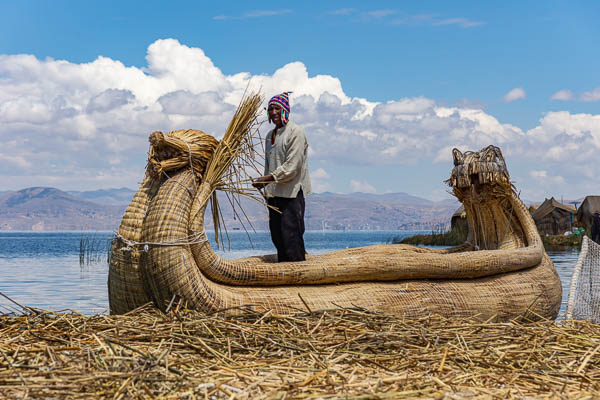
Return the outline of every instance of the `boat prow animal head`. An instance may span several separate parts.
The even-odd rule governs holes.
[[[484,191],[489,192],[489,188],[495,188],[494,192],[498,194],[505,191],[496,189],[509,189],[507,195],[512,191],[512,186],[504,157],[499,147],[490,145],[477,152],[471,151],[462,152],[456,148],[452,149],[454,165],[450,178],[446,181],[453,189],[454,193],[461,201],[464,196],[465,191],[481,193]]]
[[[471,244],[474,249],[481,250],[513,249],[529,246],[534,246],[540,249],[537,254],[540,258],[542,249],[535,225],[529,213],[516,194],[516,190],[511,182],[504,157],[500,149],[496,146],[490,145],[477,152],[470,151],[462,152],[457,149],[453,149],[454,166],[450,178],[445,182],[452,187],[453,193],[463,205],[467,214],[468,230],[467,242]]]

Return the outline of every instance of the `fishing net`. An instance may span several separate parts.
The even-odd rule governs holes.
[[[600,323],[600,246],[585,236],[583,240],[581,251],[572,276],[566,313],[566,319],[584,319],[593,321],[595,323]]]

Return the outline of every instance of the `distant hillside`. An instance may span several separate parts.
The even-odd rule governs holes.
[[[125,209],[133,196],[134,191],[126,188],[91,191],[64,192],[54,188],[36,187],[0,194],[0,230],[112,230],[117,229]],[[460,206],[456,200],[447,200],[436,202],[403,193],[377,194],[353,193],[349,194],[321,193],[307,197],[305,221],[307,230],[410,230],[433,229],[449,223],[451,215]],[[246,229],[251,229],[246,217],[256,230],[268,230],[267,210],[259,203],[244,199],[241,202],[244,212],[237,207],[233,211],[224,193],[219,193],[221,209],[228,230]],[[207,229],[213,228],[208,222]],[[212,219],[207,214],[207,222]]]
[[[368,194],[360,193],[342,194],[324,193],[310,196],[307,205],[307,229],[313,229],[354,230],[358,229],[377,230],[409,230],[432,229],[441,225],[449,223],[451,216],[460,204],[455,200],[436,202],[402,193],[379,194]]]
[[[431,204],[435,202],[429,200],[411,195],[407,193],[402,192],[381,194],[363,193],[359,192],[355,192],[342,196],[348,196],[353,198],[357,198],[370,201],[379,201],[392,202],[404,204]],[[325,192],[324,195],[333,195],[333,193]]]
[[[14,192],[8,192],[0,195],[0,230],[31,230],[35,231],[50,230],[108,230],[116,228],[123,214],[125,207],[121,206],[104,205],[84,200],[54,188],[40,187],[33,187]]]
[[[305,225],[307,230],[423,230],[436,229],[441,225],[449,224],[451,216],[459,206],[458,201],[452,199],[436,202],[402,193],[378,194],[353,193],[349,194],[338,194],[326,192],[311,195],[307,197],[306,204]],[[267,211],[260,204],[247,200],[241,200],[243,207],[254,228],[258,230],[264,230],[268,229]],[[234,218],[230,207],[226,206],[230,203],[223,197],[220,201],[223,208],[222,213],[229,229],[243,229],[241,222],[247,225],[244,218]]]
[[[89,191],[67,191],[68,194],[84,199],[101,204],[120,205],[128,205],[135,194],[135,190],[123,187],[122,188],[108,189],[104,189]]]

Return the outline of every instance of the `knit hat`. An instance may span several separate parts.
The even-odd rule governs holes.
[[[281,119],[284,126],[289,120],[290,109],[289,100],[289,95],[293,92],[289,91],[290,92],[284,92],[281,94],[273,96],[269,101],[268,105],[275,104],[281,107],[282,111]],[[269,120],[270,123],[270,117]]]

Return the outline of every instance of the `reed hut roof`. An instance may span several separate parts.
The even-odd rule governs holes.
[[[464,205],[461,205],[454,213],[451,217],[450,221],[451,229],[452,230],[453,230],[460,226],[464,226],[468,232],[468,225],[466,211]]]
[[[591,230],[592,218],[593,214],[600,211],[600,196],[596,195],[589,195],[591,196],[586,196],[582,203],[579,207],[577,211],[576,217],[578,222],[584,227]]]
[[[461,205],[454,213],[452,216],[452,220],[453,219],[457,217],[463,217],[463,213],[465,213],[465,209],[464,205]]]
[[[571,213],[575,214],[576,210],[574,206],[570,205],[566,205],[561,203],[557,201],[552,197],[550,199],[546,199],[540,206],[533,211],[532,216],[535,221],[538,221],[544,218],[549,214],[556,210],[561,210],[567,213]]]
[[[580,206],[577,211],[577,217],[579,218],[583,217],[587,215],[592,215],[597,212],[600,212],[600,196],[596,195],[591,195],[585,197],[585,198]]]

